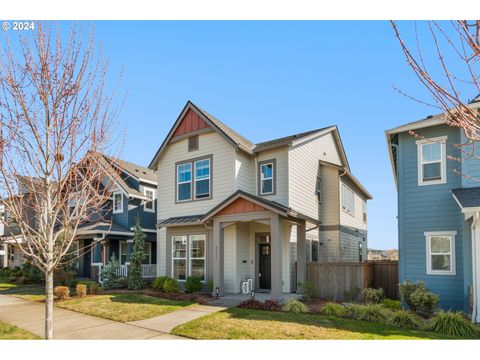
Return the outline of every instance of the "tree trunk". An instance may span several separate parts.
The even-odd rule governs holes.
[[[45,291],[46,295],[45,312],[45,339],[49,340],[53,338],[53,302],[54,298],[53,289],[53,271],[51,270],[45,273]]]

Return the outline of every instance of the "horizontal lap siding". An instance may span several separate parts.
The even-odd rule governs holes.
[[[258,154],[258,162],[275,159],[276,163],[275,176],[276,176],[275,183],[275,195],[262,195],[263,198],[273,201],[275,201],[288,207],[288,147],[282,147],[277,149],[264,151]],[[259,174],[257,172],[256,176],[257,182],[258,180]]]
[[[463,222],[459,208],[451,194],[451,189],[461,187],[461,177],[453,173],[454,169],[458,168],[459,163],[447,159],[447,183],[438,185],[418,186],[417,164],[418,166],[416,138],[408,134],[400,134],[399,141],[398,163],[399,167],[399,248],[400,252],[399,273],[400,282],[406,279],[425,281],[429,289],[440,296],[440,306],[447,308],[456,308],[465,310],[464,277],[464,265]],[[456,256],[456,275],[426,275],[426,241],[424,231],[457,231],[455,252]],[[419,134],[426,137],[434,137],[448,135],[448,143],[459,143],[459,130],[445,126],[438,126],[433,128],[418,130]],[[447,145],[447,155],[459,156],[458,151]]]
[[[235,176],[236,188],[250,193],[255,194],[255,162],[253,157],[244,153],[239,151],[240,152],[236,152],[235,167]]]

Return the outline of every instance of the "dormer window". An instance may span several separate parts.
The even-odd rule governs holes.
[[[144,192],[147,199],[144,203],[144,210],[147,212],[154,212],[155,208],[154,210],[155,191],[154,189],[147,188],[146,187]]]
[[[264,161],[259,163],[259,189],[260,195],[273,195],[275,192],[275,160]]]
[[[439,137],[437,138],[423,139],[416,142],[417,143],[418,159],[418,185],[422,186],[425,185],[433,185],[446,183],[446,143],[447,137]]]
[[[123,211],[123,194],[120,192],[114,192],[113,195],[113,213],[122,213]]]

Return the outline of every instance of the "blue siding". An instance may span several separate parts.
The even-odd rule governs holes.
[[[462,154],[463,161],[461,165],[463,175],[466,174],[474,178],[462,177],[462,188],[474,187],[478,187],[479,185],[478,179],[480,179],[480,161],[478,160],[480,157],[480,149],[477,144],[474,148],[471,146],[465,146],[463,150],[467,152]],[[467,141],[465,136],[462,131],[461,142],[466,143]],[[471,151],[475,156],[471,157],[467,156]],[[460,168],[460,165],[457,165],[457,168]]]
[[[467,283],[464,276],[471,271],[469,262],[465,259],[468,252],[467,247],[468,242],[464,238],[465,226],[460,209],[451,194],[451,189],[461,187],[462,178],[452,171],[458,168],[460,163],[447,159],[447,183],[438,185],[418,186],[417,161],[417,139],[405,132],[399,136],[398,167],[399,180],[398,189],[399,199],[398,206],[400,267],[399,272],[400,282],[406,279],[425,281],[429,289],[440,296],[440,305],[445,308],[453,308],[465,310],[468,303],[468,297],[466,293]],[[426,275],[426,240],[424,235],[425,231],[457,231],[456,242],[456,275]],[[446,126],[437,126],[417,131],[421,135],[427,137],[434,137],[447,135],[449,143],[460,143],[460,133],[458,129]],[[447,145],[447,154],[456,157],[460,156],[459,150]]]

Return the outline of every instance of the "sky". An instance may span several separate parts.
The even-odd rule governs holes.
[[[340,22],[332,21],[298,22],[183,22],[165,21],[161,22],[95,22],[95,37],[102,45],[112,76],[124,71],[120,89],[128,92],[119,120],[126,128],[126,140],[122,155],[126,160],[147,166],[187,101],[192,101],[255,143],[330,125],[338,125],[352,172],[372,194],[374,198],[368,205],[369,248],[391,249],[397,247],[397,196],[384,131],[395,126],[422,118],[436,111],[400,94],[395,88],[399,88],[411,95],[419,94],[420,85],[406,63],[390,24],[385,21]],[[402,23],[407,38],[413,35],[413,23]]]

